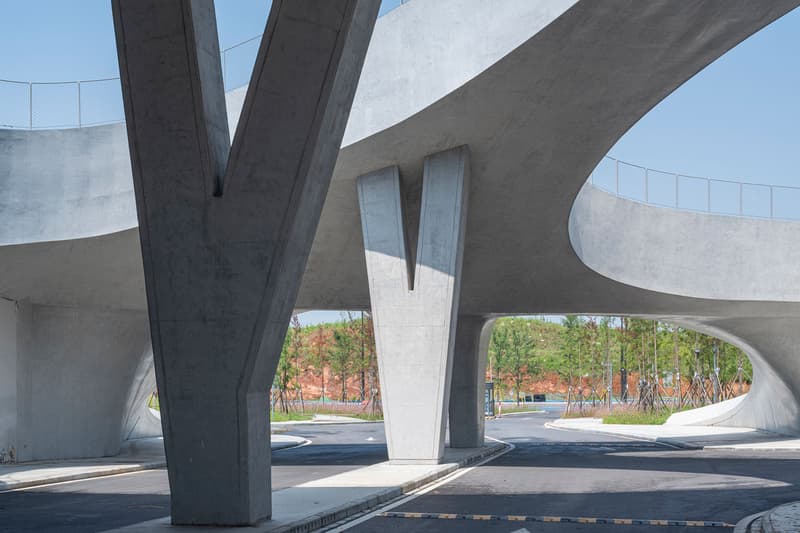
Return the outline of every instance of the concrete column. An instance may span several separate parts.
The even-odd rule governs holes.
[[[407,249],[407,229],[401,201],[401,183],[398,167],[391,167],[360,177],[358,181],[359,201],[377,349],[389,457],[393,462],[436,463],[442,459],[452,359],[457,319],[469,179],[469,161],[467,147],[460,147],[425,158],[418,234],[415,260],[411,259]]]
[[[114,0],[113,9],[138,215],[155,362],[171,490],[172,524],[246,525],[271,516],[268,394],[306,261],[317,226],[379,6],[378,0],[274,0],[232,145],[229,140],[213,0]]]
[[[31,304],[28,300],[16,301],[0,300],[0,440],[0,462],[17,462],[109,456],[119,453],[121,441],[120,437],[126,406],[127,391],[133,379],[139,357],[147,344],[148,331],[146,313],[137,311],[72,308]]]
[[[485,407],[484,403],[485,377],[489,344],[495,320],[480,316],[458,316],[456,335],[449,408],[449,426],[450,448],[474,448],[483,446],[485,431]]]

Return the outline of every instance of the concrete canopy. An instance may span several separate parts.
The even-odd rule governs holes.
[[[800,319],[800,299],[791,267],[762,260],[762,250],[800,249],[792,223],[760,222],[700,214],[692,216],[693,232],[719,231],[701,240],[715,243],[706,258],[727,251],[739,267],[725,272],[725,282],[681,287],[680,282],[714,268],[691,257],[695,268],[676,278],[674,271],[630,272],[603,256],[603,245],[612,238],[585,221],[614,224],[608,213],[635,210],[650,233],[627,236],[640,242],[675,247],[675,240],[658,232],[655,216],[672,228],[683,214],[628,203],[588,189],[578,196],[590,171],[613,144],[649,110],[689,78],[744,39],[800,4],[799,0],[756,3],[745,0],[557,1],[412,0],[378,20],[296,304],[297,309],[367,309],[370,303],[356,189],[357,177],[381,168],[398,165],[414,210],[425,156],[461,145],[469,146],[472,170],[459,314],[479,316],[544,313],[580,313],[661,316],[708,328],[746,348],[756,364],[756,384],[785,391],[786,408],[777,413],[762,401],[748,421],[784,431],[800,430],[795,398],[800,397],[800,372],[791,335]],[[0,294],[15,300],[29,299],[36,304],[138,310],[146,307],[131,180],[124,124],[81,129],[38,132],[0,131],[0,181],[7,192],[0,201]],[[246,88],[227,94],[229,123],[236,124]],[[762,228],[744,238],[747,223]],[[769,340],[769,331],[780,336],[781,342]],[[741,239],[716,238],[720,235],[742,235]],[[758,320],[770,325],[759,333]]]

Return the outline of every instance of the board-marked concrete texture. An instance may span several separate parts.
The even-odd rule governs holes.
[[[283,341],[337,155],[379,5],[378,0],[280,1],[273,2],[232,146],[229,135],[213,0],[114,0],[113,9],[134,182],[154,353],[171,490],[171,515],[173,524],[246,525],[271,517],[268,396]]]
[[[739,241],[741,270],[749,275],[747,299],[741,299],[741,289],[729,296],[699,298],[662,292],[669,286],[637,287],[590,270],[575,254],[568,239],[568,215],[585,177],[609,147],[648,110],[689,77],[742,40],[798,4],[793,0],[757,4],[741,1],[689,1],[676,10],[674,2],[565,2],[445,0],[408,2],[381,19],[371,45],[297,303],[297,308],[367,308],[369,301],[354,179],[363,173],[397,163],[410,184],[419,183],[423,156],[461,143],[470,144],[473,171],[472,196],[465,247],[462,310],[465,314],[602,313],[654,316],[732,318],[756,321],[764,317],[784,317],[787,325],[800,314],[796,301],[767,301],[777,293],[758,293],[758,287],[772,287],[773,270],[759,271],[756,251],[779,233],[787,242],[775,240],[774,249],[794,249],[793,232],[760,232],[761,244]],[[99,200],[119,193],[102,187],[104,183],[123,183],[130,163],[115,157],[69,157],[96,145],[96,154],[125,153],[123,125],[48,132],[0,131],[0,178],[14,206],[0,210],[1,226],[29,236],[16,241],[13,235],[0,250],[4,273],[0,280],[0,295],[37,304],[145,309],[143,279],[137,230],[111,232],[137,223],[109,224]],[[771,386],[772,372],[767,364],[755,379],[794,398],[798,385],[786,385],[795,373],[787,372]],[[33,182],[49,185],[40,209],[22,198],[35,199]],[[247,89],[228,94],[229,115],[237,114]],[[84,200],[68,202],[48,193],[55,178],[57,186]],[[55,217],[39,228],[35,220],[5,220],[9,214]],[[763,361],[778,357],[791,365],[793,351],[775,357],[765,348]],[[127,187],[128,204],[120,209],[132,216],[132,191]],[[784,427],[800,427],[800,421],[789,416]],[[759,423],[773,424],[771,415],[756,417]]]
[[[439,462],[443,456],[458,305],[465,224],[468,208],[469,170],[469,150],[463,146],[426,157],[424,165],[418,224],[406,223],[414,217],[404,210],[403,184],[397,167],[389,167],[359,177],[358,190],[372,305],[372,311],[389,457],[394,462]]]

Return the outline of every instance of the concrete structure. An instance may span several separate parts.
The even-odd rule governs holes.
[[[200,340],[259,338],[241,333],[247,328],[275,333],[262,344],[273,347],[291,309],[376,309],[381,371],[389,390],[430,394],[431,412],[422,413],[421,451],[393,436],[408,421],[395,396],[385,396],[393,459],[438,460],[445,412],[450,411],[452,440],[480,442],[480,425],[474,421],[477,398],[461,385],[480,373],[482,349],[460,351],[458,318],[547,313],[622,314],[664,318],[709,331],[744,348],[754,361],[755,382],[751,393],[721,422],[786,432],[800,432],[800,367],[795,350],[800,312],[800,290],[791,254],[800,247],[796,223],[745,219],[656,208],[617,198],[583,184],[592,169],[626,130],[684,81],[751,34],[800,4],[800,0],[755,3],[744,0],[649,1],[411,0],[377,21],[299,290],[295,281],[303,262],[292,263],[275,278],[288,280],[281,302],[239,287],[237,279],[269,283],[259,262],[246,276],[231,276],[231,248],[204,249],[198,227],[208,224],[208,242],[223,243],[239,230],[223,223],[239,219],[220,207],[246,183],[226,175],[225,125],[243,139],[269,139],[276,126],[254,121],[252,88],[226,94],[228,119],[221,112],[221,89],[205,92],[216,75],[202,57],[186,66],[171,90],[142,70],[127,81],[129,114],[134,154],[149,171],[187,177],[187,201],[171,206],[161,221],[152,203],[141,208],[144,249],[172,255],[175,263],[159,266],[160,255],[145,259],[151,305],[155,339],[174,340],[174,354],[196,345],[199,354],[210,348]],[[144,279],[123,125],[47,132],[0,132],[0,265],[0,295],[13,301],[2,312],[2,384],[15,390],[0,414],[0,439],[20,441],[12,413],[51,417],[40,403],[35,411],[19,411],[26,402],[20,360],[36,356],[53,365],[66,360],[45,349],[49,342],[71,346],[84,335],[74,314],[49,312],[65,306],[84,317],[100,313],[111,323],[96,325],[99,340],[128,332],[115,347],[113,370],[95,374],[118,385],[79,392],[108,405],[101,432],[118,445],[134,376],[147,346]],[[422,240],[428,225],[416,222],[427,180],[423,161],[462,146],[468,148],[470,176],[463,205],[442,207],[467,218],[439,229],[464,230],[463,238],[435,243],[434,250],[450,253],[463,247],[461,275],[456,254],[429,272],[445,289],[438,298],[421,286],[419,295],[403,294],[406,262],[425,265],[424,250],[412,257],[395,237],[393,251],[377,259],[363,235],[358,179],[378,172],[401,177],[408,217],[393,227]],[[217,371],[229,387],[237,373],[247,382],[253,369],[237,354],[224,369],[207,359],[174,358],[174,382],[191,389]],[[388,304],[395,298],[409,309],[426,302],[414,325],[443,332],[438,342],[407,335],[421,350],[410,352],[390,341],[403,324]],[[299,259],[314,230],[315,216],[295,233],[278,233],[258,207],[270,205],[255,194],[249,212],[262,226],[244,226],[253,242],[288,234]],[[209,383],[224,401],[216,417],[248,410],[244,397],[253,391],[255,405],[270,374],[269,367],[232,398],[226,386]],[[27,366],[66,411],[80,411],[83,395],[70,396],[71,382],[49,379],[46,365]],[[194,148],[162,150],[150,142],[164,132],[149,121],[156,115],[178,121]],[[185,419],[178,430],[197,457],[207,457],[191,437],[206,438],[224,424]],[[27,326],[12,307],[29,308],[40,337],[35,354],[17,350]],[[173,319],[190,318],[199,333],[181,345],[163,325]],[[420,387],[419,377],[404,371],[403,356],[434,372],[431,390]],[[237,485],[255,470],[226,457],[230,484]],[[63,352],[96,367],[103,343],[93,349]],[[228,319],[226,335],[211,335],[202,317]],[[160,386],[168,382],[165,350],[155,342]],[[73,456],[96,451],[64,429]],[[249,521],[269,511],[255,505],[238,511],[236,520]],[[470,318],[462,331],[474,346],[480,319]],[[195,108],[185,82],[190,75],[201,82]],[[192,243],[207,260],[196,266],[185,261]],[[180,277],[160,279],[180,261],[187,265]],[[454,367],[452,398],[469,398],[448,406],[447,382]],[[183,50],[192,49],[181,34],[168,42]],[[190,409],[184,398],[167,399],[182,413]],[[149,197],[137,162],[138,195]],[[181,514],[179,502],[177,520],[209,520],[208,516]],[[178,239],[167,217],[185,221]],[[231,450],[239,431],[214,450]],[[376,289],[385,285],[396,293],[387,300]],[[270,360],[251,349],[249,363]],[[471,353],[477,364],[459,362],[462,353]],[[235,147],[229,161],[247,160]],[[275,159],[258,155],[265,169]],[[396,184],[393,213],[400,213]],[[286,80],[275,79],[279,87],[295,87]],[[275,304],[258,310],[257,300]],[[377,224],[391,213],[376,213]],[[165,103],[173,89],[179,99]],[[169,108],[183,105],[184,116]],[[325,191],[314,190],[320,203]]]
[[[443,455],[458,306],[469,183],[469,153],[465,146],[427,157],[424,164],[421,197],[415,204],[419,206],[418,228],[416,236],[407,221],[413,216],[403,210],[404,196],[398,167],[390,167],[359,178],[358,189],[376,343],[379,362],[381,390],[390,460],[397,462],[439,462]]]
[[[113,6],[144,265],[149,312],[171,490],[172,524],[246,525],[271,517],[269,396],[285,333],[322,207],[379,6],[376,0],[338,0],[321,4],[308,1],[274,2],[232,144],[229,135],[213,0],[115,0]]]
[[[484,441],[486,368],[488,356],[488,351],[494,320],[479,316],[468,316],[460,315],[458,319],[456,334],[449,403],[449,426],[450,448],[474,448],[482,445]]]

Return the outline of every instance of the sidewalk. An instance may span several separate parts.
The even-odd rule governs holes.
[[[271,421],[271,426],[275,427],[307,424],[340,424],[363,423],[369,423],[382,422],[382,420],[373,421],[361,419],[360,418],[340,415],[330,415],[314,414],[312,419],[308,420],[301,420],[283,421],[279,422]]]
[[[15,464],[0,464],[0,491],[12,490],[53,483],[78,480],[133,472],[150,469],[162,468],[166,467],[162,438],[132,440],[124,444],[120,455],[102,458],[54,461],[46,461]],[[271,447],[273,451],[303,444],[308,441],[302,438],[286,435],[272,435]]]
[[[445,449],[445,463],[436,465],[399,465],[386,462],[317,480],[275,492],[272,496],[274,513],[273,519],[253,527],[213,528],[216,533],[290,533],[311,531],[334,523],[382,504],[449,474],[461,467],[471,465],[491,456],[502,453],[511,448],[506,443],[488,442],[484,447],[475,449]],[[167,517],[117,529],[112,532],[125,533],[203,531],[209,528],[177,527],[171,525]]]
[[[573,419],[561,419],[545,424],[548,428],[565,430],[582,431],[618,437],[626,437],[660,443],[687,449],[716,449],[772,451],[800,451],[800,438],[783,436],[750,428],[740,428],[716,426],[639,425],[603,424],[601,418],[575,418]]]

